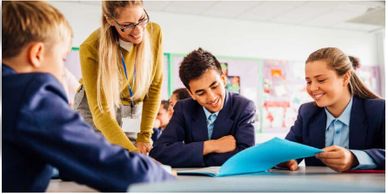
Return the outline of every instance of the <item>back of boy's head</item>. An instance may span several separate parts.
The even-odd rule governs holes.
[[[354,71],[355,70],[359,69],[361,66],[359,58],[352,56],[348,56],[350,61],[351,61]]]
[[[70,25],[63,15],[55,8],[51,5],[45,2],[39,2],[33,1],[29,2],[25,1],[2,1],[2,52],[3,58],[11,58],[18,55],[27,44],[34,42],[42,42],[48,46],[65,41],[69,41],[72,36],[72,30]]]
[[[201,48],[198,49],[193,51],[186,56],[183,60],[180,66],[179,71],[179,75],[181,80],[187,89],[191,89],[189,87],[189,82],[196,79],[200,78],[204,73],[210,69],[217,71],[221,76],[222,72],[222,71],[220,63],[216,58],[216,57],[209,52],[204,50]]]
[[[162,100],[161,103],[161,108],[165,109],[164,110],[168,111],[169,105],[169,101],[167,100]]]
[[[178,101],[181,100],[188,98],[190,98],[190,94],[188,92],[186,88],[179,88],[175,90],[174,89],[173,93]]]

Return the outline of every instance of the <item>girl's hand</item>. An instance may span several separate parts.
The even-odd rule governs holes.
[[[329,167],[336,171],[341,172],[351,169],[352,167],[358,163],[357,159],[356,158],[351,151],[348,150],[342,147],[333,145],[335,146],[330,146],[323,149],[325,151],[316,155],[316,158],[320,159],[321,161]]]

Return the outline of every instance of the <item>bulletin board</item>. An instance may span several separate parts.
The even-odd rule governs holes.
[[[261,128],[263,132],[271,133],[287,132],[296,119],[299,106],[303,103],[311,101],[311,99],[306,92],[304,76],[304,62],[299,62],[283,60],[263,60],[263,77],[262,104],[260,105],[263,114],[261,115],[262,123]]]
[[[380,79],[381,81],[379,70],[379,66],[361,66],[360,68],[356,70],[356,73],[366,86],[373,92],[378,95],[382,96],[381,84]]]

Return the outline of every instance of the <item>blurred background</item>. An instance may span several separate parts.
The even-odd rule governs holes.
[[[295,120],[300,104],[313,100],[306,94],[304,76],[304,62],[309,54],[322,47],[338,47],[347,54],[360,59],[361,66],[356,72],[372,90],[385,98],[384,42],[385,38],[385,1],[150,1],[144,0],[144,6],[152,21],[158,23],[163,30],[164,68],[163,99],[168,99],[173,90],[183,86],[179,79],[178,72],[179,65],[184,56],[191,51],[200,47],[213,53],[222,64],[229,81],[227,89],[245,96],[254,101],[257,107],[256,126],[256,132],[257,144],[273,137],[284,137]],[[70,71],[76,79],[81,79],[78,50],[80,45],[90,33],[99,28],[101,21],[101,1],[48,1],[63,12],[73,28],[74,32],[73,47],[66,63]]]

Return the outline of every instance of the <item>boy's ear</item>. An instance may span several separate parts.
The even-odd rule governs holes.
[[[37,43],[32,43],[29,48],[27,52],[28,52],[27,54],[28,60],[33,67],[35,68],[39,68],[42,64],[44,57],[44,44],[41,42],[35,42]]]
[[[224,86],[226,86],[227,82],[227,76],[224,74],[221,75],[221,79],[223,82]]]

